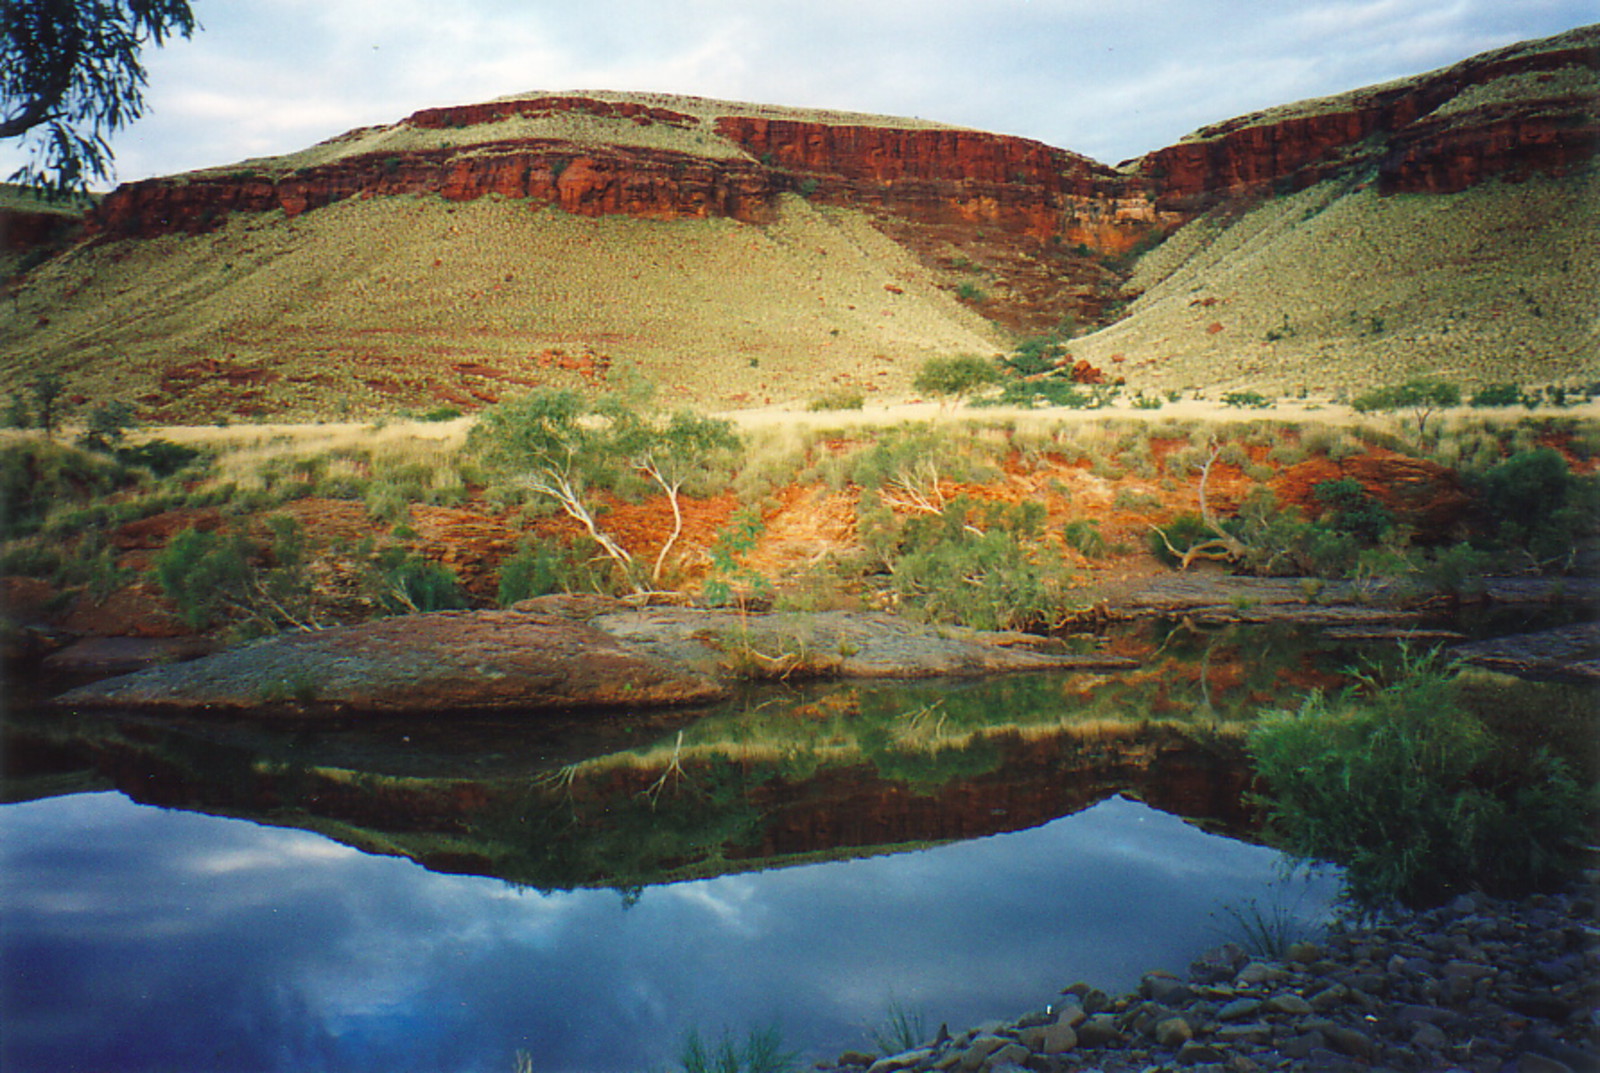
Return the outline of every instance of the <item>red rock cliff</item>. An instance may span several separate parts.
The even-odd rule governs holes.
[[[1375,177],[1384,192],[1452,192],[1498,176],[1567,171],[1592,164],[1600,129],[1591,81],[1573,75],[1600,68],[1600,26],[1484,55],[1429,75],[1219,124],[1118,170],[1032,140],[964,129],[834,121],[686,99],[681,110],[630,100],[551,96],[424,110],[386,130],[464,132],[452,146],[400,152],[368,151],[297,169],[286,163],[128,184],[107,197],[92,225],[100,233],[125,237],[205,230],[231,212],[283,211],[293,215],[349,197],[427,192],[462,201],[490,194],[550,203],[583,215],[622,214],[661,219],[725,216],[754,223],[771,218],[778,195],[789,190],[915,225],[985,227],[1032,241],[1056,241],[1105,253],[1122,253],[1151,231],[1175,226],[1220,201],[1276,188],[1299,188],[1341,172]],[[616,125],[611,130],[657,127],[679,141],[514,136],[507,121],[552,120]],[[367,130],[329,142],[356,145]]]
[[[1203,130],[1179,144],[1149,154],[1137,161],[1137,171],[1149,179],[1162,206],[1195,212],[1223,199],[1277,186],[1301,189],[1346,168],[1376,166],[1383,192],[1451,193],[1500,175],[1522,176],[1532,171],[1561,173],[1594,160],[1600,123],[1592,93],[1561,93],[1562,75],[1600,68],[1600,27],[1563,35],[1552,48],[1516,48],[1483,55],[1431,75],[1284,110],[1283,114],[1242,117]],[[1467,95],[1481,89],[1482,103],[1473,104]],[[1511,88],[1497,101],[1494,84]]]

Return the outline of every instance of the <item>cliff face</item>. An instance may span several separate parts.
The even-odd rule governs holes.
[[[92,224],[99,233],[125,237],[206,230],[227,213],[284,210],[290,216],[349,197],[428,193],[463,201],[491,194],[552,204],[579,215],[623,214],[654,219],[729,217],[750,223],[771,220],[777,196],[788,191],[925,226],[983,226],[1039,242],[1058,242],[1106,254],[1124,253],[1152,230],[1167,230],[1220,201],[1277,188],[1299,189],[1346,169],[1374,169],[1383,192],[1451,193],[1498,176],[1567,171],[1592,161],[1600,134],[1593,79],[1600,64],[1600,28],[1583,28],[1550,40],[1484,54],[1433,74],[1219,123],[1119,169],[1028,139],[948,127],[824,116],[685,98],[681,109],[641,101],[565,94],[424,110],[389,128],[352,131],[307,163],[289,158],[123,186],[107,199]]]
[[[111,195],[92,223],[97,233],[120,238],[203,232],[231,213],[281,210],[291,216],[347,198],[432,193],[457,201],[493,195],[554,205],[577,215],[622,214],[651,219],[726,217],[759,224],[773,218],[778,194],[797,191],[824,203],[852,206],[917,224],[992,227],[1041,242],[1052,239],[1111,253],[1123,252],[1157,221],[1141,183],[1086,158],[1025,139],[950,128],[902,128],[735,115],[711,120],[642,103],[566,96],[427,110],[413,115],[392,129],[408,131],[482,131],[482,137],[440,148],[382,148],[295,168],[268,162],[234,169],[126,184]],[[671,129],[685,149],[549,137],[497,137],[497,127],[512,121],[577,120]],[[720,151],[708,153],[687,147],[710,140]]]
[[[1563,174],[1594,159],[1600,133],[1593,76],[1600,67],[1600,28],[1591,27],[1540,43],[1501,50],[1414,79],[1233,120],[1204,129],[1179,144],[1150,153],[1135,163],[1163,207],[1191,213],[1224,200],[1274,187],[1300,189],[1347,169],[1376,168],[1380,191],[1387,193],[1452,193],[1500,176],[1523,177],[1535,171]]]

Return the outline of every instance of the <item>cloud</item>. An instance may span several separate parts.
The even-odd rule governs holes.
[[[1272,0],[1136,0],[1112,6],[1099,0],[816,0],[806,4],[728,0],[693,0],[671,5],[635,0],[591,0],[575,5],[530,5],[512,0],[465,0],[446,9],[418,0],[210,0],[199,9],[204,28],[192,38],[148,53],[150,115],[113,141],[122,178],[139,178],[298,149],[356,126],[393,122],[420,108],[482,100],[537,89],[632,89],[915,116],[1024,136],[1112,162],[1170,144],[1189,131],[1248,112],[1434,69],[1490,48],[1567,29],[1594,18],[1582,0],[1317,0],[1288,6]],[[9,172],[21,160],[14,146],[0,146],[0,167]]]

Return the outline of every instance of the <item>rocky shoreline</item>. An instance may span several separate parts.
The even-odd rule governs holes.
[[[934,1043],[884,1058],[853,1052],[816,1067],[825,1073],[1065,1073],[1086,1069],[1109,1073],[1177,1069],[1209,1073],[1249,1073],[1272,1070],[1348,1073],[1375,1070],[1481,1073],[1579,1073],[1600,1069],[1600,942],[1600,869],[1560,893],[1507,902],[1469,893],[1442,907],[1363,927],[1337,927],[1319,942],[1292,943],[1278,959],[1253,958],[1234,943],[1204,953],[1191,965],[1188,981],[1166,973],[1147,973],[1136,993],[1113,997],[1083,982],[1067,988],[1052,1005],[1011,1022],[986,1024],[954,1035],[942,1027]]]

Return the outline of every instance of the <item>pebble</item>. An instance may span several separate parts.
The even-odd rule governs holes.
[[[1320,944],[1296,943],[1277,957],[1250,956],[1235,944],[1204,952],[1192,962],[1188,981],[1157,971],[1145,975],[1134,994],[1114,996],[1082,982],[1065,989],[1056,1008],[992,1024],[884,1060],[853,1053],[817,1067],[819,1073],[928,1073],[935,1070],[965,1073],[1076,1073],[1144,1073],[1156,1070],[1193,1070],[1197,1073],[1263,1073],[1284,1069],[1314,1073],[1449,1071],[1457,1073],[1576,1073],[1600,1070],[1600,925],[1600,869],[1563,892],[1503,902],[1478,894],[1463,895],[1445,906],[1363,927],[1337,926]]]

